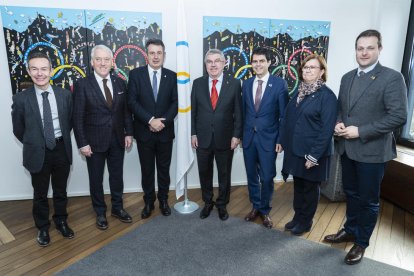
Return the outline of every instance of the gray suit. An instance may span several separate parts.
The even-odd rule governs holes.
[[[340,137],[336,148],[341,156],[343,189],[347,198],[346,222],[344,226],[345,232],[354,236],[356,245],[365,248],[369,245],[369,241],[376,223],[379,210],[380,185],[384,174],[386,162],[396,157],[396,149],[393,131],[405,123],[407,114],[406,87],[401,73],[378,64],[363,77],[356,77],[357,69],[353,70],[343,76],[338,97],[338,123],[343,122],[345,127],[352,126],[358,127],[359,138],[347,139]]]
[[[40,112],[36,96],[34,86],[12,96],[13,97],[12,114],[13,132],[16,137],[23,145],[23,165],[29,172],[34,173],[39,172],[42,168],[45,156],[45,144],[43,126]],[[70,134],[72,127],[72,97],[70,91],[54,86],[53,89],[55,95],[59,117],[59,121],[66,152],[70,163],[72,163],[72,157],[71,138]]]

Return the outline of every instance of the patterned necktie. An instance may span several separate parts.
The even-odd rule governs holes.
[[[157,71],[153,71],[154,75],[153,73],[153,78],[152,83],[153,93],[155,101],[157,101],[157,91],[158,89],[157,84],[158,86],[157,79]]]
[[[262,86],[263,80],[258,80],[258,84],[255,96],[255,100],[254,104],[256,112],[257,112],[260,106],[262,95]]]
[[[46,92],[42,92],[43,102],[43,117],[44,129],[45,143],[46,147],[50,150],[52,150],[55,148],[56,144],[54,133],[53,121],[52,116],[50,104],[48,97],[49,92],[45,91]]]
[[[108,107],[111,108],[113,100],[112,101],[112,97],[109,87],[107,85],[107,83],[108,79],[103,79],[103,84],[106,100]]]
[[[211,97],[211,102],[213,110],[215,110],[218,98],[218,93],[216,87],[216,85],[218,81],[216,78],[215,80],[211,81],[213,82],[212,86]]]

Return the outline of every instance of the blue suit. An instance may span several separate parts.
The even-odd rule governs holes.
[[[242,88],[243,100],[243,140],[244,158],[247,175],[249,193],[249,197],[254,209],[259,210],[260,214],[267,215],[271,209],[270,202],[272,197],[274,186],[273,179],[276,175],[275,161],[277,156],[275,149],[278,142],[279,130],[279,123],[284,113],[288,98],[287,84],[283,79],[270,75],[267,83],[264,89],[264,93],[258,111],[255,110],[253,95],[253,85],[255,78],[251,78],[245,81]]]

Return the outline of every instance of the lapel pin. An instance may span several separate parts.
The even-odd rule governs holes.
[[[372,80],[375,80],[376,78],[375,74],[374,76],[373,74],[371,77]]]
[[[166,75],[164,75],[164,78],[166,78]]]
[[[272,84],[267,85],[270,87],[272,87]]]

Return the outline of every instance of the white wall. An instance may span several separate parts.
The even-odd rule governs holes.
[[[310,1],[298,0],[283,1],[277,0],[263,0],[255,3],[245,0],[234,1],[214,0],[204,1],[184,0],[190,50],[191,80],[202,75],[202,30],[203,16],[218,16],[306,20],[316,20],[331,21],[331,29],[328,59],[329,76],[328,85],[337,93],[341,77],[344,73],[356,67],[354,55],[354,39],[362,31],[371,27],[382,31],[384,48],[380,57],[382,64],[400,71],[411,0],[349,0],[345,1],[317,0]],[[1,25],[0,42],[0,78],[1,87],[0,100],[0,123],[2,127],[0,138],[0,200],[21,199],[32,198],[30,174],[22,167],[22,145],[13,137],[10,113],[12,91],[11,90],[4,40],[3,29]],[[77,0],[46,1],[41,0],[3,0],[2,5],[57,8],[94,9],[162,13],[163,39],[166,45],[167,56],[165,67],[175,70],[176,8],[178,0],[122,1],[94,0],[85,1]],[[89,193],[86,164],[77,151],[74,138],[74,160],[68,186],[69,195],[84,195]],[[124,179],[126,192],[142,191],[140,183],[141,179],[138,155],[135,142],[133,149],[125,155]],[[239,148],[234,155],[232,179],[233,185],[246,183],[246,178],[242,152]],[[195,162],[188,176],[189,187],[199,187],[197,165]],[[174,148],[170,179],[175,180],[175,163],[176,153]],[[279,173],[281,165],[281,155],[277,161]],[[108,183],[105,179],[105,187],[108,191]]]

